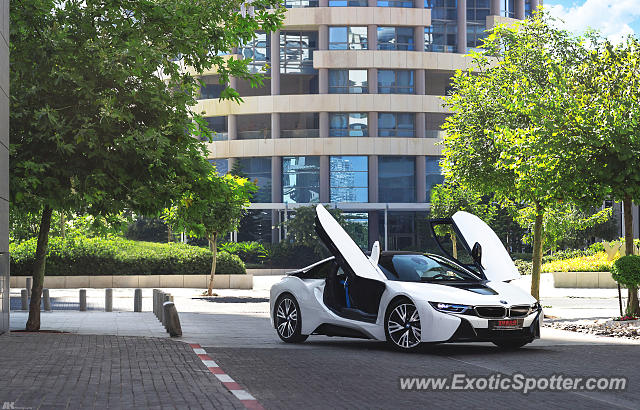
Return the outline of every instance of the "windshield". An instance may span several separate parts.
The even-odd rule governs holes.
[[[481,279],[453,263],[449,263],[444,259],[438,258],[431,256],[416,254],[401,254],[397,255],[385,255],[380,258],[379,265],[382,271],[389,280],[413,282],[423,282],[478,281]]]

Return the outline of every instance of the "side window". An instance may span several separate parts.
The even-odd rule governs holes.
[[[335,263],[332,259],[326,262],[316,266],[309,270],[310,271],[305,272],[303,277],[306,279],[326,279],[331,269],[334,269]]]
[[[463,244],[464,240],[458,236],[451,223],[438,223],[433,226],[437,241],[447,254],[446,256],[451,257],[460,263],[466,266],[472,265],[474,264],[473,259]]]

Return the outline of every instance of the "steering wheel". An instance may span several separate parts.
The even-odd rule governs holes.
[[[452,277],[444,273],[438,273],[438,274],[432,277],[432,279],[453,279]]]

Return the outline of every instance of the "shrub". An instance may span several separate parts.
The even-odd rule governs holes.
[[[543,264],[542,267],[542,272],[600,272],[610,271],[611,267],[611,262],[607,260],[607,255],[603,252],[592,255],[583,256],[567,259],[551,261]]]
[[[49,242],[45,274],[51,276],[98,275],[146,275],[169,274],[206,274],[210,272],[212,255],[209,249],[176,243],[164,244],[158,243],[134,241],[113,237],[108,239],[79,237],[68,238],[52,237]],[[11,260],[11,274],[17,276],[29,276],[35,259],[36,237],[23,242],[10,244]],[[218,253],[216,273],[225,274],[246,274],[244,263],[236,256],[223,252]]]
[[[625,286],[636,286],[640,285],[640,255],[629,255],[618,258],[613,264],[611,271],[613,279]]]
[[[229,242],[218,244],[218,250],[227,252],[233,255],[237,255],[243,262],[256,264],[257,263],[261,263],[269,256],[269,252],[267,250],[261,243],[253,241],[254,242]]]
[[[532,271],[532,262],[518,259],[517,258],[514,262],[518,270],[521,275],[531,275]]]

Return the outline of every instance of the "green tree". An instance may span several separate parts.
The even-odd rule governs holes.
[[[582,95],[582,108],[572,113],[573,121],[580,124],[581,132],[576,142],[582,149],[593,153],[590,159],[579,165],[582,173],[591,172],[591,183],[606,186],[611,199],[622,202],[625,228],[625,246],[627,255],[633,255],[633,226],[632,203],[640,201],[640,120],[640,41],[630,36],[626,41],[616,46],[598,38],[593,38],[588,60],[582,64],[581,81],[577,83],[577,92]],[[627,312],[635,315],[640,314],[637,286],[629,285],[629,294]]]
[[[224,84],[233,76],[259,83],[261,76],[248,72],[248,61],[220,56],[242,41],[249,41],[257,30],[273,31],[282,20],[282,13],[266,9],[279,6],[278,0],[254,0],[256,15],[243,17],[239,12],[241,1],[215,0],[200,2],[185,0],[123,0],[101,1],[67,0],[15,0],[10,4],[11,101],[10,160],[11,206],[39,215],[38,241],[27,330],[38,330],[40,325],[40,303],[51,219],[53,210],[93,215],[109,215],[127,209],[140,214],[153,215],[165,207],[206,170],[200,159],[207,151],[201,140],[211,137],[205,121],[192,110],[201,84],[193,76],[182,72],[175,58],[179,57],[196,72],[215,68]],[[225,89],[222,98],[238,99],[235,90]]]
[[[287,220],[285,224],[287,231],[287,238],[292,241],[295,245],[308,247],[313,250],[315,254],[319,257],[326,254],[325,247],[315,231],[315,225],[316,211],[315,206],[307,206],[295,208],[295,216]],[[330,208],[329,212],[341,226],[346,227],[347,223],[341,210],[336,208]]]
[[[580,96],[572,93],[580,65],[589,57],[582,40],[551,26],[545,13],[539,13],[534,17],[514,26],[497,26],[484,43],[485,53],[474,53],[474,70],[456,72],[454,79],[454,92],[444,100],[454,114],[449,117],[444,127],[447,133],[443,143],[444,165],[446,177],[459,184],[486,194],[493,194],[496,201],[509,206],[530,206],[534,208],[532,295],[539,299],[539,282],[542,257],[543,222],[544,214],[561,201],[593,205],[604,196],[600,187],[586,182],[588,176],[577,173],[578,164],[586,160],[589,153],[569,143],[575,139],[575,127],[568,119],[567,112],[578,108]]]
[[[207,295],[212,296],[213,283],[216,269],[217,243],[218,238],[236,229],[249,203],[253,192],[257,190],[257,186],[245,178],[238,177],[228,174],[224,176],[219,176],[214,167],[210,167],[209,173],[195,182],[193,188],[185,193],[174,205],[164,211],[164,218],[168,224],[178,230],[186,232],[190,236],[207,239],[213,256]]]

